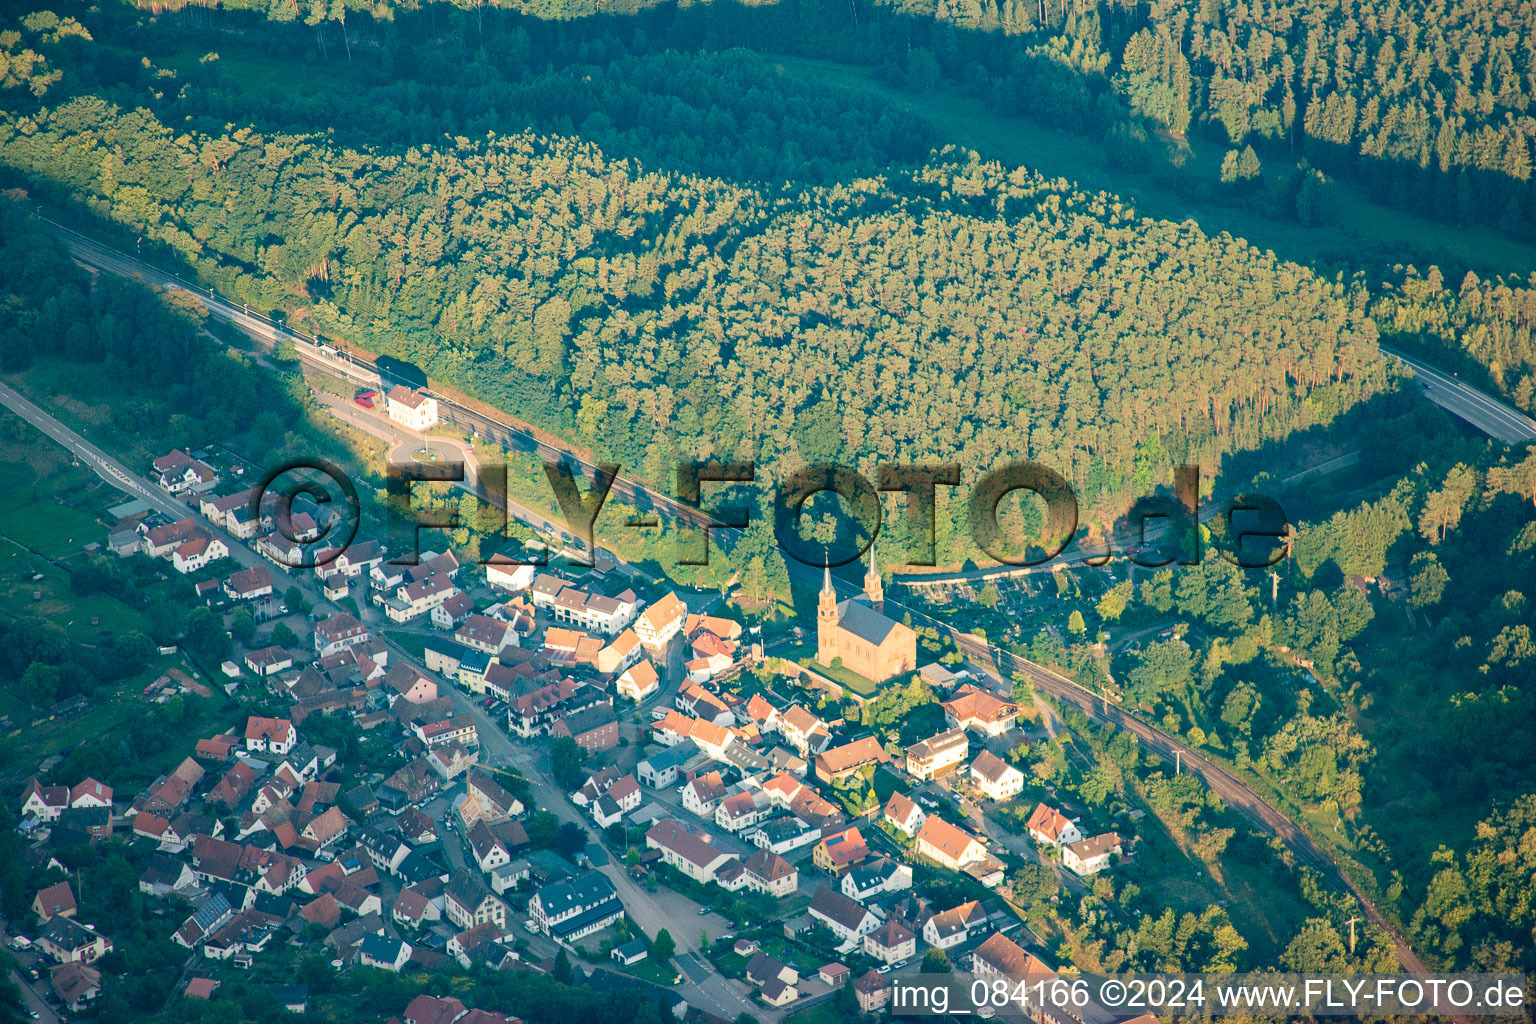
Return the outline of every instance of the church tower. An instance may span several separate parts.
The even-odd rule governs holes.
[[[864,579],[864,593],[869,603],[875,610],[883,613],[883,586],[877,563],[875,546],[872,541],[870,552],[870,558],[868,570]]]
[[[824,584],[819,594],[818,611],[818,625],[836,625],[838,621],[837,602],[836,593],[832,585],[829,565],[824,570]]]
[[[824,566],[824,584],[819,594],[818,605],[818,629],[817,633],[818,645],[817,660],[826,665],[830,665],[833,659],[838,656],[836,643],[839,623],[838,604],[836,593],[832,585],[829,566]]]

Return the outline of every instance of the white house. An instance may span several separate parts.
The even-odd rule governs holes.
[[[532,583],[537,571],[537,566],[492,561],[486,564],[487,582],[491,587],[515,593],[528,589]]]
[[[1026,826],[1028,834],[1039,843],[1046,846],[1069,845],[1083,839],[1078,827],[1057,810],[1041,802],[1036,807],[1029,818]]]
[[[713,845],[705,834],[701,836],[692,832],[675,820],[658,821],[646,832],[646,846],[660,851],[662,860],[695,881],[707,883],[715,880],[717,873],[738,860],[736,856]]]
[[[1112,856],[1122,853],[1122,839],[1115,833],[1111,832],[1084,839],[1062,846],[1062,862],[1064,866],[1080,876],[1091,875],[1108,866]]]
[[[634,629],[642,644],[649,650],[659,650],[680,632],[687,616],[687,608],[675,593],[670,592],[662,598],[645,609],[635,622]]]
[[[205,532],[200,531],[177,547],[172,553],[173,566],[179,573],[189,574],[200,570],[210,563],[222,558],[228,557],[228,549],[222,539],[211,536]]]
[[[438,401],[420,390],[407,388],[403,385],[396,385],[386,394],[386,410],[389,418],[413,430],[423,431],[437,424],[439,420]]]
[[[880,923],[880,918],[869,909],[840,892],[824,887],[819,887],[809,907],[809,916],[827,927],[842,945],[852,946],[868,934],[874,932]]]
[[[359,950],[359,962],[366,966],[371,966],[398,973],[409,960],[413,951],[410,944],[397,939],[381,935],[372,934],[364,937]]]
[[[973,760],[970,769],[970,777],[974,785],[991,800],[1006,801],[1018,796],[1023,789],[1024,777],[1020,771],[989,751],[984,751]]]

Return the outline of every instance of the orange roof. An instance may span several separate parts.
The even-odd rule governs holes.
[[[954,861],[958,861],[971,844],[980,841],[967,832],[934,815],[929,815],[917,835],[918,840],[936,849]]]
[[[1042,802],[1036,806],[1027,823],[1027,829],[1044,835],[1053,842],[1058,840],[1070,823],[1060,812]]]
[[[940,705],[958,722],[975,721],[994,723],[1016,716],[1019,712],[1018,705],[1001,699],[975,688],[963,688],[958,696]]]

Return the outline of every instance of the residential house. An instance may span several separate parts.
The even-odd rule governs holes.
[[[965,732],[960,729],[952,729],[910,745],[905,753],[905,767],[908,774],[917,779],[925,780],[944,777],[965,761],[969,750]]]
[[[495,656],[500,654],[506,647],[518,646],[518,636],[509,623],[483,615],[474,614],[467,617],[458,627],[455,633],[455,640],[463,646]]]
[[[777,728],[786,741],[803,758],[809,758],[824,751],[830,744],[832,737],[830,727],[822,720],[799,704],[794,704],[777,717]]]
[[[916,935],[895,920],[887,920],[871,932],[863,936],[862,946],[864,953],[874,959],[887,964],[895,964],[906,960],[915,955],[916,949]]]
[[[887,977],[872,969],[853,982],[856,999],[863,1014],[876,1014],[885,1008],[890,1000],[891,984]]]
[[[74,894],[69,882],[65,880],[44,888],[37,893],[32,904],[32,910],[41,921],[45,923],[56,916],[73,918],[76,914],[77,906]]]
[[[600,674],[609,675],[626,672],[643,659],[644,650],[634,630],[626,629],[598,652],[595,667]]]
[[[769,850],[764,849],[750,855],[743,864],[745,887],[753,891],[781,898],[793,894],[798,887],[798,870],[781,856]]]
[[[447,631],[460,629],[467,621],[475,615],[475,603],[471,597],[461,591],[456,591],[448,596],[440,603],[431,609],[429,618],[434,628]]]
[[[317,656],[328,657],[354,645],[365,643],[371,638],[370,632],[356,617],[346,612],[341,612],[317,623],[314,632],[314,645]]]
[[[869,856],[869,848],[857,827],[849,827],[843,831],[826,837],[814,847],[812,858],[814,865],[821,870],[839,876]]]
[[[275,592],[271,572],[264,566],[257,565],[235,572],[223,581],[222,588],[225,594],[233,601],[249,601],[269,596]]]
[[[398,662],[384,675],[384,687],[387,697],[392,705],[399,698],[413,704],[420,704],[439,699],[438,685],[405,662]]]
[[[342,575],[349,578],[355,578],[369,573],[373,567],[382,563],[385,551],[379,541],[371,539],[354,543],[345,548],[337,557],[334,564]]]
[[[393,972],[399,972],[410,959],[412,951],[411,945],[399,939],[380,935],[368,935],[362,941],[359,948],[358,961],[365,966],[370,966]]]
[[[926,818],[926,812],[905,794],[894,792],[888,800],[883,811],[883,820],[891,825],[895,830],[909,837],[914,837]]]
[[[297,733],[291,720],[250,716],[247,722],[245,733],[245,748],[249,751],[285,754],[297,743]]]
[[[973,761],[970,767],[970,777],[975,787],[992,800],[1007,801],[1019,795],[1023,789],[1024,777],[1019,770],[989,751],[983,750]]]
[[[568,879],[543,886],[530,900],[528,908],[530,923],[540,931],[561,942],[574,942],[607,926],[623,916],[624,910],[612,882],[603,873],[588,870]]]
[[[636,778],[645,785],[655,789],[670,788],[675,785],[683,768],[690,762],[700,757],[700,751],[695,745],[685,740],[677,745],[666,747],[640,761],[636,768]]]
[[[746,980],[751,984],[761,986],[772,980],[777,980],[789,985],[798,984],[799,976],[797,969],[763,952],[758,952],[749,959],[744,970]]]
[[[244,660],[247,668],[259,677],[268,677],[290,669],[293,664],[292,655],[281,646],[270,646],[246,653]]]
[[[479,757],[478,750],[468,749],[457,741],[433,746],[425,756],[428,764],[446,782],[450,782],[477,765]]]
[[[84,1010],[99,996],[101,989],[101,977],[100,972],[79,962],[68,962],[52,968],[50,972],[50,985],[58,1001],[71,1012],[78,1013]]]
[[[660,679],[653,663],[648,660],[641,660],[621,673],[614,687],[617,695],[638,703],[645,701],[659,690]]]
[[[890,759],[877,739],[873,737],[866,737],[825,750],[815,756],[815,772],[818,779],[827,784],[838,784],[863,768],[873,765],[889,763]]]
[[[30,816],[44,822],[56,820],[59,816],[70,804],[70,788],[63,786],[43,786],[36,777],[30,779],[22,795],[21,814],[23,818]]]
[[[695,833],[677,820],[667,819],[656,823],[646,832],[646,847],[660,851],[662,860],[695,881],[705,883],[714,882],[719,871],[738,860],[736,856],[713,845],[707,833]]]
[[[684,809],[702,818],[712,819],[719,805],[727,794],[720,771],[712,771],[696,776],[682,788],[682,802]]]
[[[504,928],[506,923],[507,906],[470,873],[461,872],[450,881],[444,892],[444,913],[448,920],[462,929],[470,928],[489,922]]]
[[[227,546],[222,539],[211,535],[199,529],[194,535],[173,550],[171,557],[172,563],[176,571],[184,575],[198,572],[212,562],[228,557],[229,553]]]
[[[916,852],[951,870],[962,870],[970,865],[982,862],[988,856],[985,844],[978,838],[935,815],[931,815],[926,820],[916,836]]]
[[[391,917],[397,924],[410,929],[416,929],[441,919],[441,896],[435,901],[415,886],[402,889],[392,908]]]
[[[64,916],[56,916],[48,921],[34,943],[35,947],[58,963],[91,963],[112,950],[113,946],[110,939],[90,928]]]
[[[868,860],[851,868],[843,874],[840,889],[846,895],[861,902],[884,894],[910,889],[912,885],[912,871],[909,866],[897,863],[884,857]]]
[[[930,945],[943,949],[947,949],[965,942],[973,936],[990,930],[987,911],[980,902],[971,900],[930,917],[923,928],[923,939]]]
[[[1026,829],[1029,835],[1042,845],[1049,846],[1068,845],[1078,842],[1083,838],[1077,826],[1056,809],[1042,802],[1035,808],[1026,824]]]
[[[681,630],[688,614],[686,607],[675,593],[670,592],[662,598],[645,609],[635,622],[634,629],[643,646],[653,653],[660,652]]]
[[[591,706],[556,719],[550,727],[551,737],[570,737],[589,755],[618,745],[618,720],[610,704],[605,703]]]
[[[773,809],[768,797],[760,790],[748,790],[730,795],[723,799],[716,808],[715,817],[716,824],[727,832],[740,832],[764,819]]]
[[[798,998],[799,994],[797,988],[778,979],[770,979],[759,988],[759,996],[765,1004],[776,1008],[784,1006]]]
[[[829,929],[842,947],[851,948],[879,926],[880,918],[869,909],[839,892],[822,885],[813,896],[808,912],[812,919]]]
[[[537,566],[530,564],[515,563],[508,560],[497,560],[493,559],[485,564],[487,583],[493,588],[512,593],[519,593],[529,588],[537,574]]]
[[[1092,875],[1110,865],[1111,858],[1122,853],[1122,840],[1118,834],[1110,832],[1062,845],[1062,864],[1080,876]]]
[[[951,699],[941,704],[947,722],[953,727],[991,738],[999,736],[1013,727],[1020,712],[1019,706],[1013,702],[1002,699],[968,684],[959,688]]]
[[[639,807],[643,799],[643,793],[638,782],[632,774],[626,774],[592,802],[592,814],[598,827],[607,828],[622,821],[623,817]]]
[[[817,843],[823,837],[823,830],[794,815],[780,815],[743,832],[743,838],[762,849],[781,855],[787,854],[803,847]]]
[[[1048,981],[1056,976],[1055,972],[1002,933],[993,933],[973,951],[970,960],[971,972],[981,978],[1006,977],[1012,982],[1018,981],[1032,984],[1037,981]]]

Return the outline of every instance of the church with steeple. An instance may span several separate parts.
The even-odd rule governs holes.
[[[863,593],[855,598],[838,601],[829,568],[824,570],[824,583],[818,601],[818,663],[830,667],[839,658],[843,667],[878,684],[916,669],[916,634],[911,628],[886,616],[883,611],[883,588],[872,544]]]

